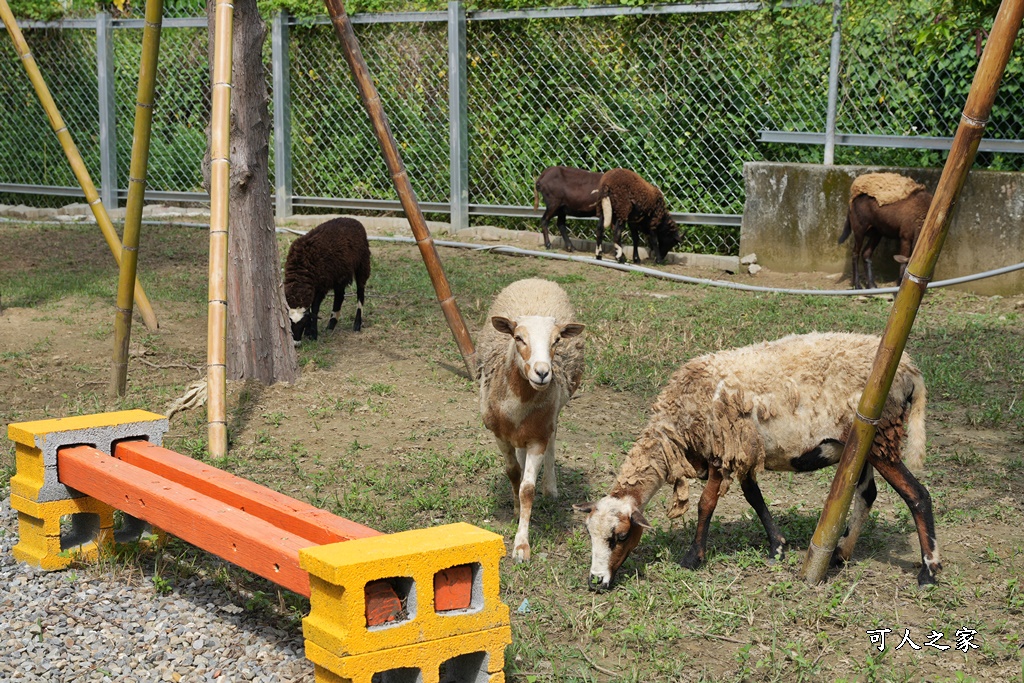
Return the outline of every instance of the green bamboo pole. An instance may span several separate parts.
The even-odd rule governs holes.
[[[214,12],[214,47],[210,155],[210,187],[211,205],[209,275],[207,388],[208,446],[212,458],[224,458],[227,451],[226,383],[227,291],[229,203],[230,181],[230,108],[232,64],[233,3],[217,0]]]
[[[893,306],[866,387],[859,404],[853,428],[844,448],[839,465],[803,565],[803,574],[808,583],[815,584],[823,581],[839,537],[846,524],[846,518],[858,479],[874,440],[877,421],[880,417],[909,334],[947,233],[952,213],[975,158],[1003,74],[1024,16],[1024,0],[1003,0],[990,33],[965,105],[962,116],[930,208]]]
[[[16,20],[6,0],[0,0],[0,14],[43,108],[60,143],[105,239],[119,267],[122,255],[122,245],[79,152],[60,114]],[[158,327],[158,322],[148,299],[140,283],[136,281],[134,285],[134,297],[147,328],[155,331]]]
[[[163,0],[146,0],[144,28],[138,86],[126,212],[122,241],[123,245],[114,326],[115,336],[113,366],[112,393],[117,396],[124,396],[126,389],[128,357],[131,332],[133,292],[136,277],[138,249],[147,175],[156,77],[161,31]]]
[[[325,0],[329,12],[364,105],[369,115],[394,185],[402,204],[447,322],[471,376],[475,377],[478,363],[473,343],[449,286],[441,261],[410,182],[401,156],[392,134],[379,95],[362,54],[342,0]]]

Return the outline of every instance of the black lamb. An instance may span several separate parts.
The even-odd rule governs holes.
[[[353,330],[360,332],[366,282],[370,274],[370,251],[365,229],[359,221],[349,218],[336,218],[319,225],[298,239],[291,245],[285,264],[284,288],[295,344],[300,343],[304,333],[307,338],[317,339],[318,314],[321,303],[330,290],[334,289],[334,303],[328,329],[334,329],[343,300],[345,287],[355,279],[358,300]]]
[[[632,171],[621,167],[605,172],[599,184],[599,201],[597,208],[596,259],[602,259],[602,244],[605,230],[614,225],[612,240],[615,248],[615,257],[620,263],[625,261],[625,255],[622,249],[620,240],[623,223],[628,223],[633,244],[633,263],[639,263],[638,243],[641,230],[646,235],[652,257],[659,264],[664,262],[668,253],[681,241],[676,224],[668,212],[662,191]]]

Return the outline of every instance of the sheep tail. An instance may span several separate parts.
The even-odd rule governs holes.
[[[926,433],[925,429],[926,391],[922,375],[915,372],[912,376],[913,389],[908,399],[909,407],[905,423],[906,439],[903,456],[904,462],[911,471],[919,472],[923,469],[925,454]]]
[[[603,218],[603,227],[606,231],[611,226],[612,218],[612,210],[610,196],[605,196],[601,198],[601,202]]]
[[[846,218],[843,231],[837,242],[838,244],[842,244],[851,234],[851,228],[850,224],[849,213]]]

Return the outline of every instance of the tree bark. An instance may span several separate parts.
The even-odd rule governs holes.
[[[266,384],[294,381],[298,375],[298,365],[286,312],[269,182],[269,143],[271,120],[268,109],[269,98],[261,51],[267,34],[266,24],[260,18],[255,0],[237,0],[234,4],[230,146],[230,168],[228,298],[227,373],[229,379],[256,380]],[[214,47],[214,0],[207,0],[209,51],[211,66]],[[209,127],[207,132],[208,148],[203,160],[203,174],[209,186]]]

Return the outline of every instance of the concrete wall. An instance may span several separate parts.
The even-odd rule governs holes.
[[[895,171],[913,178],[934,192],[942,169],[865,167],[751,162],[744,164],[746,200],[742,222],[740,256],[755,252],[761,265],[780,272],[807,272],[846,273],[845,283],[849,284],[852,238],[838,246],[848,207],[850,185],[855,177],[867,172]],[[954,212],[951,227],[936,266],[934,280],[946,279],[1024,262],[1024,174],[971,171]],[[957,286],[978,293],[1007,295],[1024,293],[1024,270]],[[898,245],[892,240],[883,240],[873,259],[878,286],[892,285],[898,271],[892,256]]]

